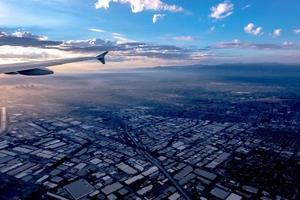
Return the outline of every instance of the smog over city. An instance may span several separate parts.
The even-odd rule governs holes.
[[[271,200],[300,199],[300,2],[276,0],[257,1],[253,0],[205,0],[201,1],[157,0],[10,0],[1,0],[0,7],[0,199],[29,200],[41,199],[54,200],[113,199],[220,200],[235,200],[248,199]]]

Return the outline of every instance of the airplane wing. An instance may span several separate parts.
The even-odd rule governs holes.
[[[22,63],[8,64],[0,65],[0,74],[6,74],[10,75],[19,74],[23,75],[32,76],[47,75],[55,73],[46,67],[50,67],[65,64],[78,62],[95,59],[99,60],[102,64],[105,64],[105,57],[108,52],[108,51],[105,52],[95,57],[88,57],[70,58],[53,60],[37,62],[30,62]]]

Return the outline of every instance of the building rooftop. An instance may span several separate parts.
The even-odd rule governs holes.
[[[88,183],[85,179],[81,179],[79,180],[78,180],[69,184],[64,187],[70,194],[75,200],[81,199],[81,198],[86,196],[94,191],[94,187]]]

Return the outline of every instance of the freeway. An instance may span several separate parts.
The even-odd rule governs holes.
[[[6,126],[8,125],[7,112],[5,107],[2,107],[0,110],[0,134],[4,134],[7,130],[8,127]]]
[[[121,121],[125,133],[128,138],[134,145],[137,149],[136,150],[146,158],[154,165],[158,167],[161,171],[171,182],[183,197],[187,200],[191,200],[191,199],[187,193],[185,191],[178,183],[169,173],[159,162],[159,161],[147,152],[147,150],[138,142],[136,138],[135,138],[129,133],[127,125],[122,121]]]

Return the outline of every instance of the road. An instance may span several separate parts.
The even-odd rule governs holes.
[[[7,111],[5,107],[2,107],[0,110],[0,134],[5,134],[6,130],[7,132],[8,126],[8,122]]]
[[[138,152],[143,155],[154,165],[158,167],[161,171],[171,182],[182,196],[187,200],[191,200],[191,199],[187,193],[185,191],[178,183],[169,173],[159,162],[159,161],[147,152],[145,149],[129,132],[126,124],[123,123],[122,122],[125,133],[127,136],[136,147]]]

